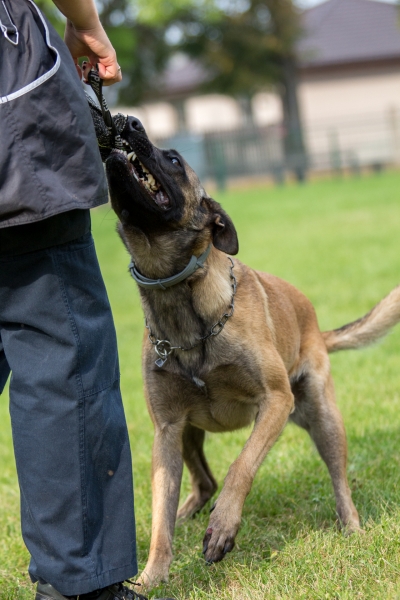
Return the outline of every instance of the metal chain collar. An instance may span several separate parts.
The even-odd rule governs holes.
[[[155,362],[156,365],[161,368],[165,363],[172,352],[175,350],[189,351],[196,347],[210,338],[219,335],[223,330],[228,319],[234,315],[234,300],[237,289],[237,281],[233,272],[234,264],[232,258],[228,257],[231,263],[230,270],[230,277],[232,281],[232,296],[230,306],[229,304],[230,311],[224,314],[221,319],[212,326],[208,334],[200,338],[196,343],[189,347],[177,346],[173,346],[169,340],[160,340],[156,338],[147,322],[145,318],[145,326],[149,331],[148,339],[154,347],[155,351],[159,358]]]

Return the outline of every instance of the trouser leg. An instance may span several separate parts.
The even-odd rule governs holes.
[[[131,459],[127,431],[120,393],[118,363],[115,333],[108,301],[91,238],[85,236],[76,242],[0,262],[0,331],[6,357],[12,371],[10,386],[10,409],[17,469],[21,493],[21,517],[23,537],[31,555],[30,574],[32,579],[50,583],[64,595],[82,594],[134,576],[137,571],[136,558]]]

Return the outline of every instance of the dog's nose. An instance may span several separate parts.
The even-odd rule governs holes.
[[[145,132],[145,128],[143,126],[141,122],[138,118],[130,116],[128,116],[127,124],[126,125],[125,129],[128,131],[143,133]]]

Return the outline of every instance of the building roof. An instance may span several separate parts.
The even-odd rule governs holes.
[[[179,53],[172,57],[166,69],[160,79],[161,88],[164,94],[167,93],[169,97],[184,97],[198,87],[210,79],[210,73],[199,62],[194,60],[183,54]]]
[[[303,12],[304,37],[300,41],[298,45],[298,54],[301,67],[321,67],[325,66],[387,59],[400,58],[400,29],[399,10],[396,5],[374,0],[328,0]]]
[[[300,69],[315,69],[375,62],[394,59],[400,60],[400,13],[398,5],[375,0],[325,0],[327,1],[302,12],[303,36],[296,46]],[[180,53],[171,60],[161,79],[162,95],[172,99],[185,98],[210,79],[210,73],[198,62]]]

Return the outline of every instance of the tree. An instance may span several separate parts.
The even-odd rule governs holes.
[[[272,85],[278,90],[282,101],[285,135],[284,139],[287,165],[295,171],[299,179],[303,178],[306,166],[306,158],[296,92],[296,69],[295,44],[301,33],[299,14],[292,0],[97,0],[101,19],[114,46],[124,75],[123,83],[119,88],[119,102],[132,105],[160,96],[159,79],[170,57],[177,52],[183,52],[199,61],[209,73],[209,77],[202,87],[204,91],[214,91],[235,96],[241,100],[243,106],[249,107],[251,97],[258,91]],[[44,8],[59,31],[63,29],[63,25],[51,0],[38,0],[38,4]]]
[[[38,7],[46,16],[62,38],[65,26],[65,20],[64,18],[51,0],[35,0],[35,3]]]
[[[146,9],[137,2],[133,3],[128,0],[104,0],[99,7],[101,19],[111,41],[117,52],[118,60],[123,72],[123,83],[119,87],[119,94],[118,101],[123,104],[137,104],[155,96],[158,92],[157,77],[164,69],[172,50],[165,41],[165,30],[163,25],[158,21],[147,14],[142,16],[142,11]]]
[[[165,24],[160,20],[157,7],[161,10],[162,6],[159,0],[150,3],[151,11],[144,1],[134,3],[127,0],[102,0],[97,3],[102,23],[105,28],[110,39],[117,52],[118,60],[123,72],[123,83],[119,85],[118,96],[118,102],[133,105],[156,96],[158,91],[157,76],[164,69],[173,49],[165,40]],[[36,0],[37,4],[43,11],[62,37],[66,21],[51,0]],[[174,6],[174,2],[169,2],[169,6]]]
[[[170,25],[174,27],[179,39],[176,47],[198,60],[210,71],[210,78],[203,86],[204,91],[216,91],[230,94],[248,101],[255,92],[273,84],[278,91],[282,102],[285,135],[284,140],[287,165],[295,172],[298,179],[303,179],[306,167],[306,159],[297,98],[295,44],[301,33],[299,12],[291,0],[229,0],[225,3],[220,0],[215,0],[216,4],[210,10],[210,4],[204,5],[197,1],[190,7],[183,8]],[[203,15],[199,15],[199,10],[203,10]]]

